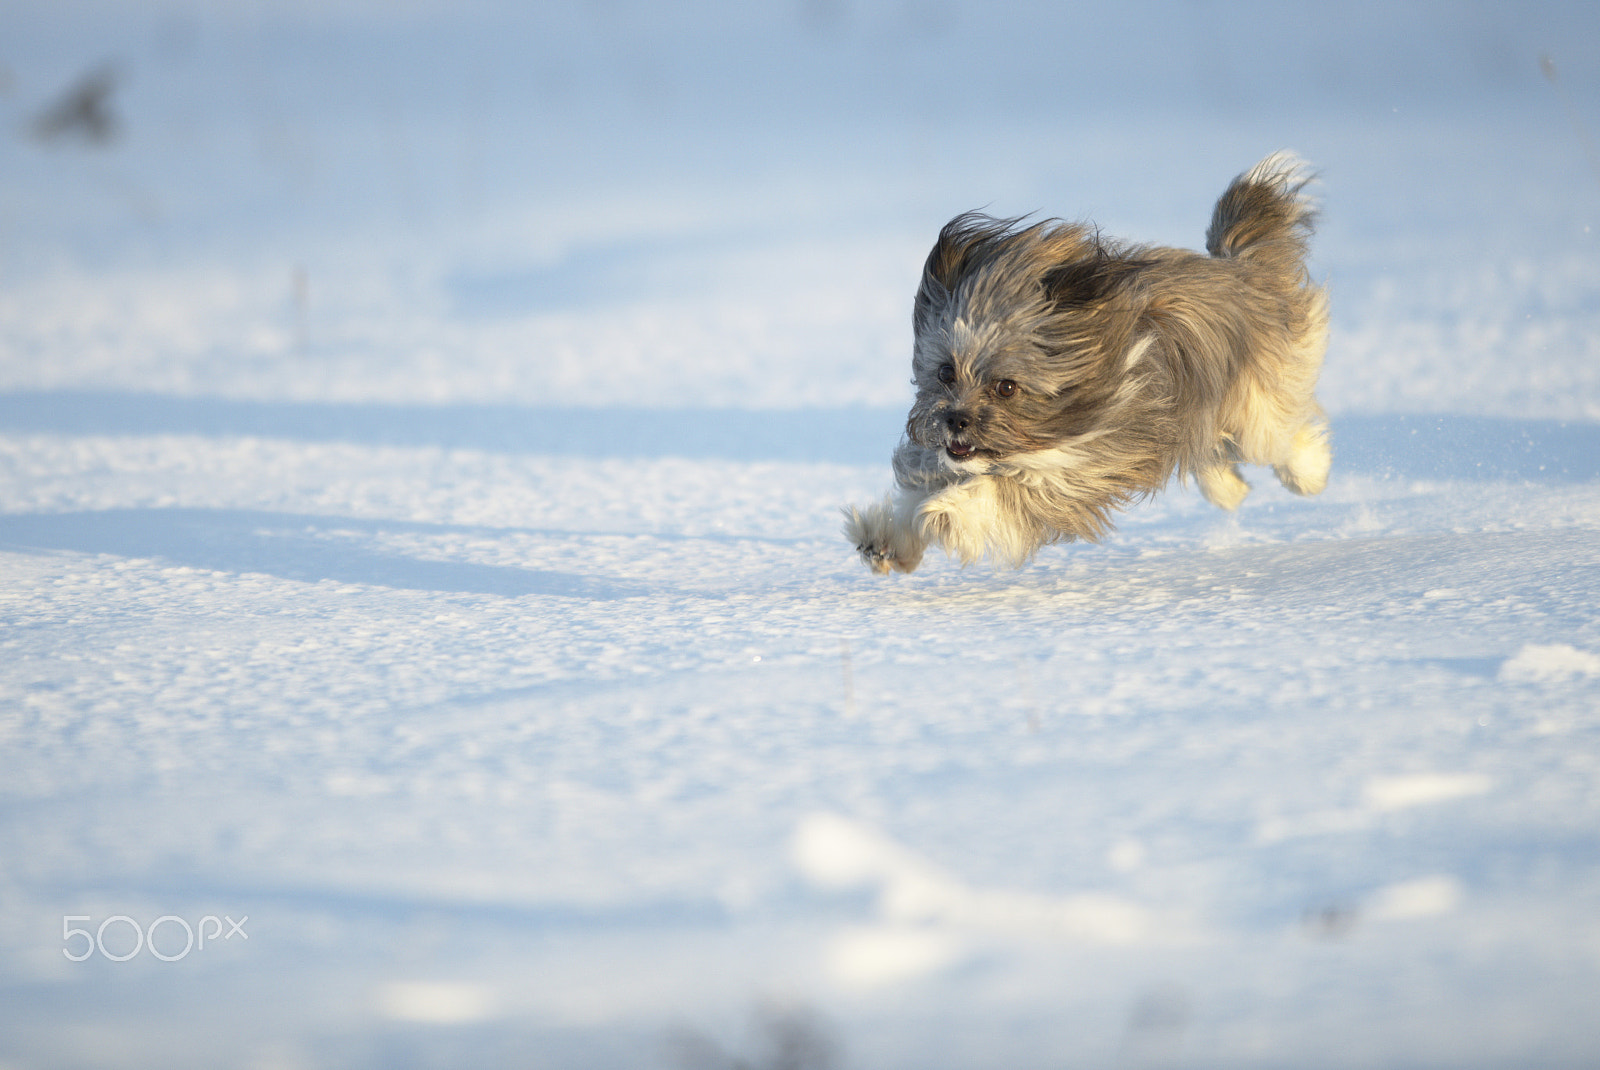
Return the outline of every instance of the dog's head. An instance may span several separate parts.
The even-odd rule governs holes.
[[[941,452],[947,466],[979,472],[994,462],[1055,446],[1096,429],[1098,415],[1119,392],[1148,337],[1141,329],[1144,302],[1137,281],[1147,262],[1134,252],[1107,244],[1088,228],[1051,220],[1024,227],[1017,220],[967,213],[946,224],[926,262],[914,309],[914,402],[906,425],[909,438],[925,448]]]

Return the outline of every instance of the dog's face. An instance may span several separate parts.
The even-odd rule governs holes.
[[[1135,343],[1141,315],[1130,284],[1143,262],[1111,251],[1082,227],[1045,223],[1018,230],[1015,222],[968,213],[947,224],[929,256],[915,303],[913,379],[917,394],[907,422],[907,435],[921,447],[941,452],[947,466],[965,471],[983,471],[993,462],[1052,447],[1095,428],[1095,414],[1116,391],[1124,355]]]

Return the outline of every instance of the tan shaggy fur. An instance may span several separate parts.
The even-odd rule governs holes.
[[[1331,459],[1326,421],[1314,393],[1327,340],[1327,294],[1307,276],[1306,257],[1316,209],[1303,191],[1311,176],[1294,156],[1276,153],[1234,180],[1215,206],[1204,255],[1185,250],[1110,242],[1089,227],[1052,220],[1028,225],[969,212],[946,224],[927,260],[914,305],[913,382],[918,391],[893,460],[897,489],[881,502],[846,510],[845,533],[874,572],[914,571],[930,544],[966,563],[985,557],[1018,568],[1049,542],[1103,538],[1115,511],[1162,488],[1172,477],[1193,478],[1214,505],[1234,510],[1249,491],[1238,464],[1271,465],[1282,484],[1299,494],[1316,494],[1324,488]]]

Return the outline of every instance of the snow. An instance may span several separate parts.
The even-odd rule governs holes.
[[[791,5],[216,3],[20,2],[0,16],[0,1067],[961,1067],[1581,1067],[1600,1056],[1600,362],[1599,16],[1591,4],[1105,5],[813,2]],[[1337,452],[1328,492],[1302,501],[1265,478],[1233,517],[1178,486],[1128,512],[1105,545],[1054,547],[1017,573],[931,558],[914,576],[872,577],[839,535],[839,506],[881,495],[908,398],[909,299],[940,224],[966,208],[1095,219],[1112,235],[1194,246],[1227,179],[1280,147],[1316,164],[1325,208],[1314,268],[1333,290],[1334,335],[1323,385]],[[109,60],[115,136],[39,138],[34,118]]]

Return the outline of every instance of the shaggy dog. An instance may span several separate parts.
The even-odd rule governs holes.
[[[1217,202],[1205,240],[1208,253],[1108,241],[1090,227],[1051,220],[1028,225],[975,213],[960,215],[943,228],[925,264],[914,306],[913,405],[892,463],[898,488],[878,504],[846,509],[845,532],[873,572],[914,571],[931,543],[966,564],[983,557],[1018,568],[1049,542],[1101,539],[1112,527],[1112,512],[1161,489],[1171,477],[1194,478],[1211,503],[1232,511],[1250,491],[1238,464],[1272,465],[1279,481],[1298,494],[1317,494],[1326,484],[1331,458],[1326,418],[1313,395],[1327,339],[1327,294],[1307,276],[1306,255],[1316,209],[1303,191],[1311,176],[1291,154],[1274,154],[1235,179]]]

